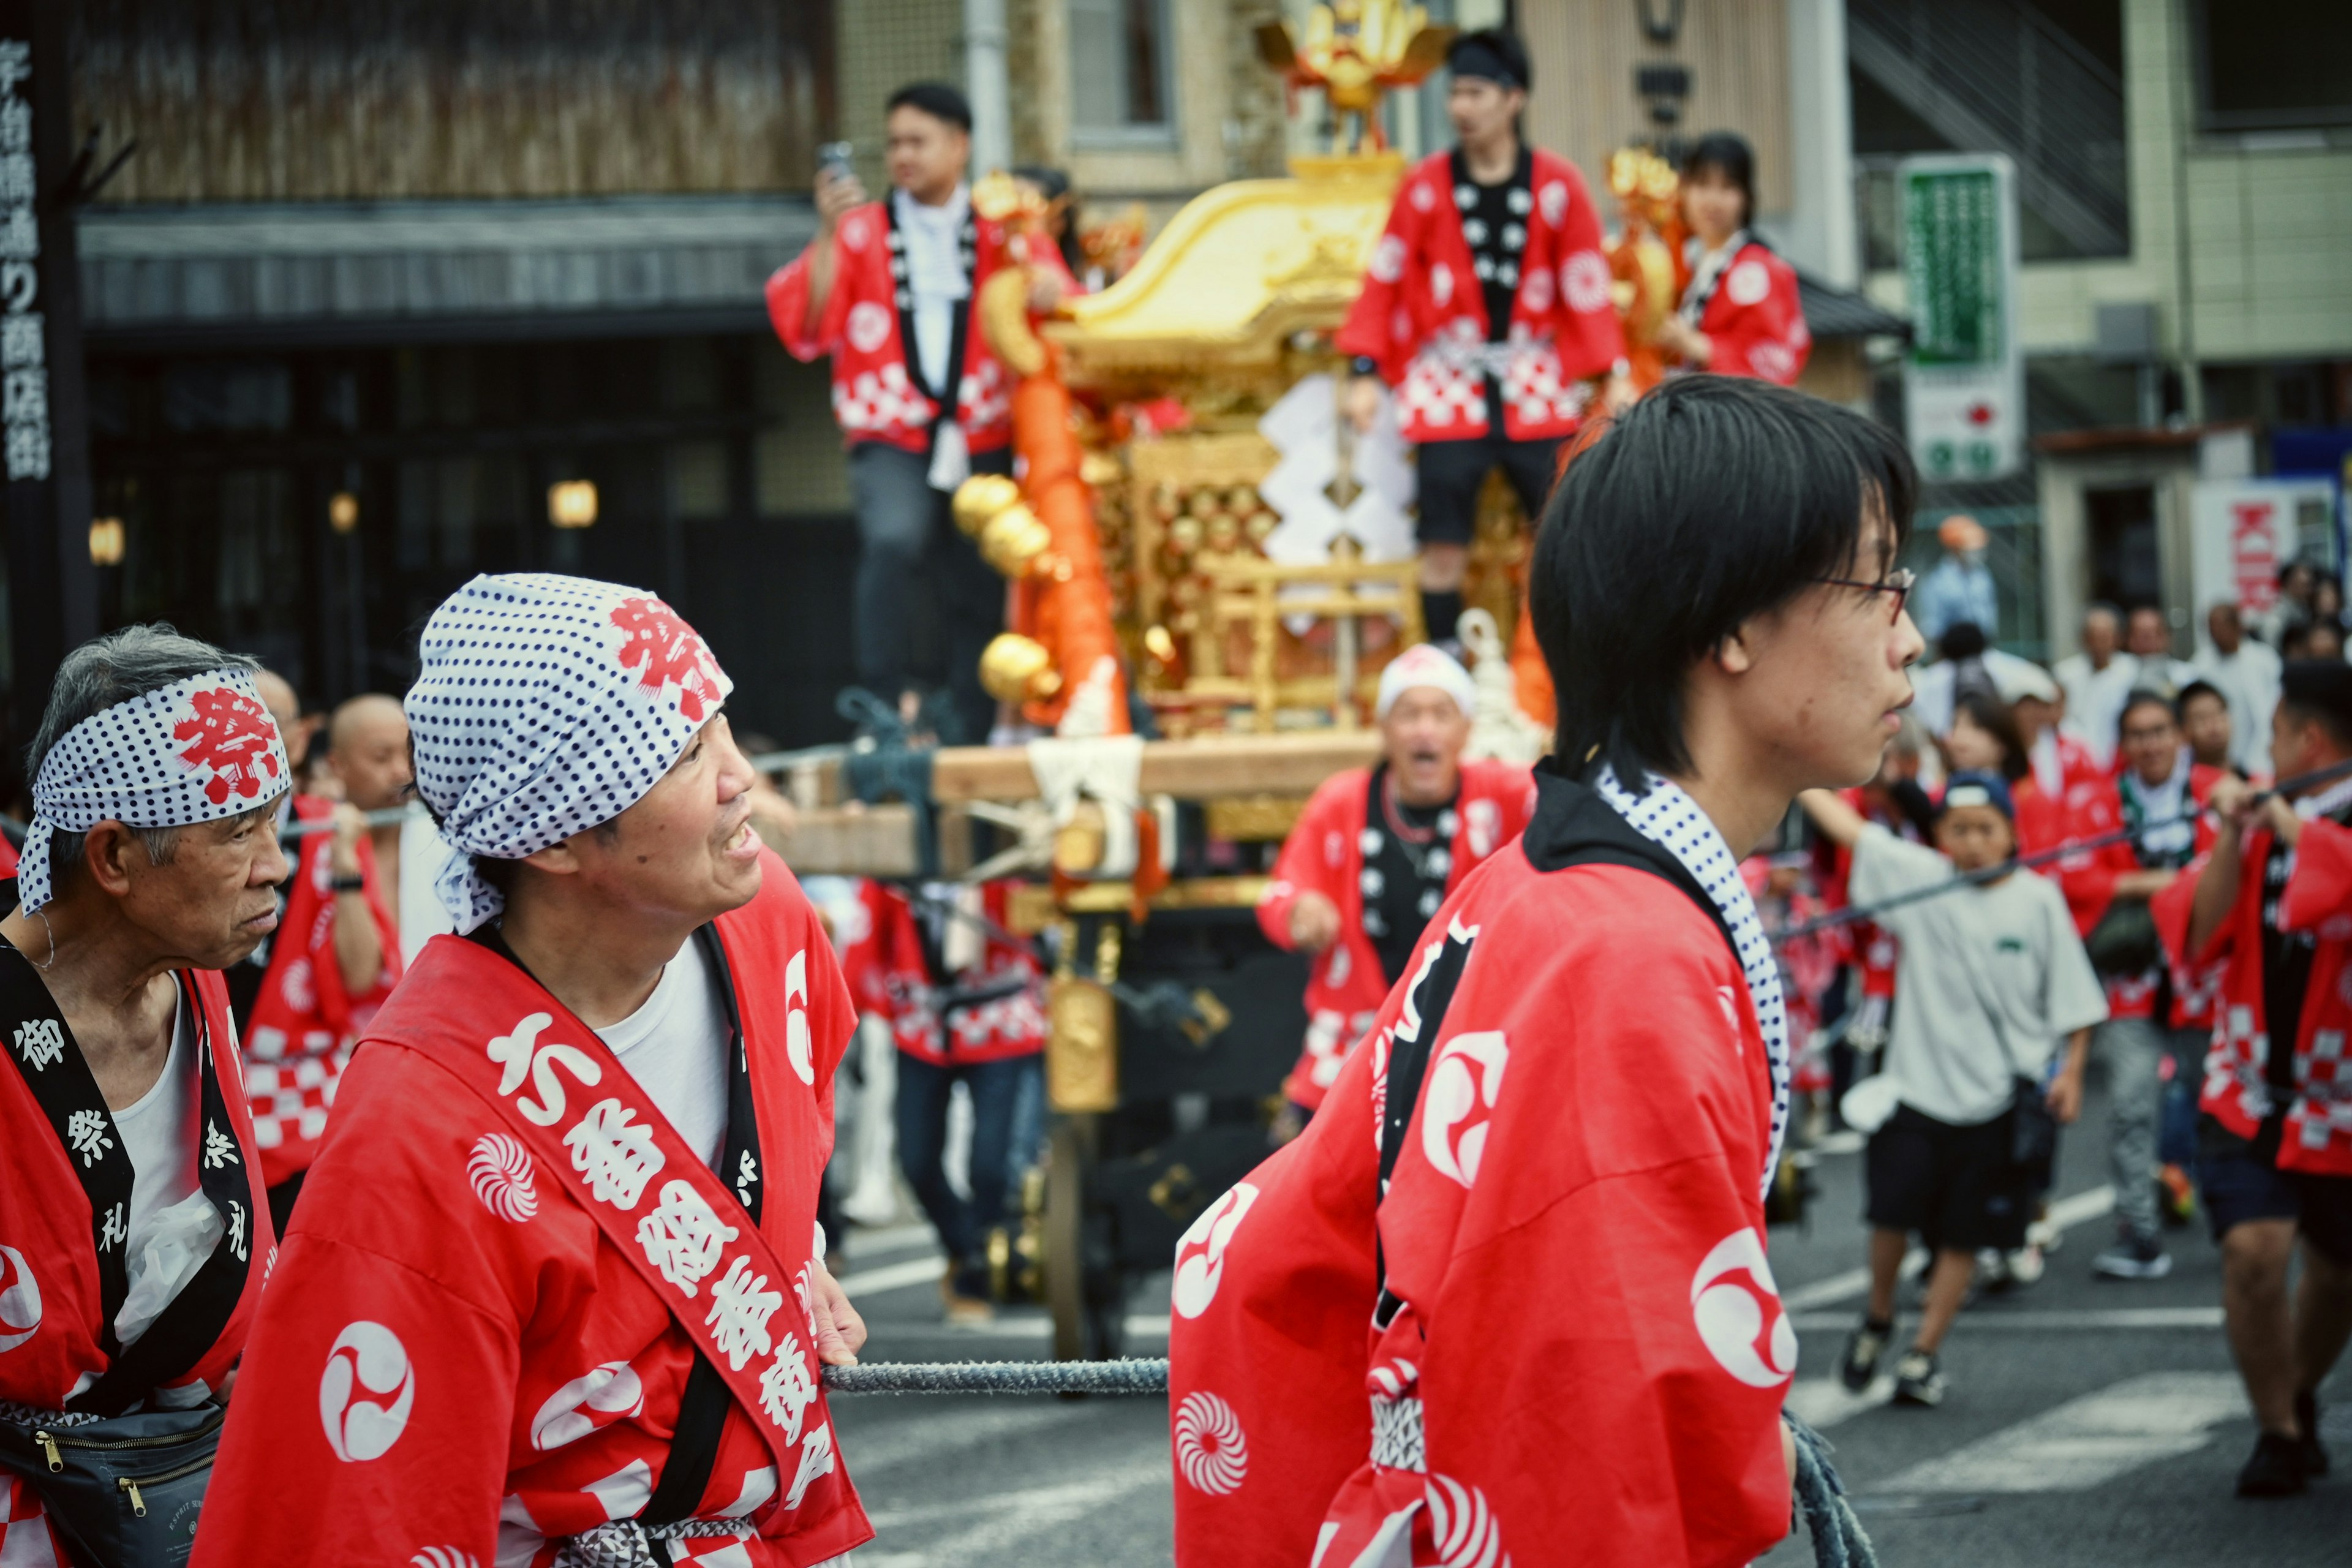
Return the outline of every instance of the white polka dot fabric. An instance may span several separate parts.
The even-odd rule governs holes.
[[[1778,965],[1735,857],[1711,820],[1687,794],[1664,778],[1651,774],[1646,794],[1638,799],[1624,790],[1610,769],[1601,769],[1594,787],[1640,834],[1671,851],[1706,891],[1730,930],[1766,1047],[1772,1089],[1770,1133],[1761,1187],[1769,1194],[1779,1163],[1790,1114],[1790,1076],[1789,1033]]]
[[[182,826],[232,816],[275,800],[290,784],[290,766],[274,721],[262,703],[252,673],[232,668],[188,678],[99,711],[68,730],[45,756],[34,786],[35,809],[18,868],[19,897],[27,914],[42,908],[53,897],[52,832],[83,832],[107,819],[139,827]]]
[[[653,789],[733,687],[695,630],[660,598],[630,587],[551,574],[479,575],[446,601],[429,619],[420,642],[421,674],[404,701],[414,739],[417,786],[455,849],[435,888],[463,935],[500,911],[503,898],[476,873],[472,858],[521,858],[616,816]]]

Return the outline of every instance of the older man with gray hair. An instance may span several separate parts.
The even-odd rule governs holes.
[[[2101,771],[2111,767],[2116,745],[2116,725],[2125,700],[2138,681],[2139,661],[2122,648],[2126,619],[2115,605],[2097,602],[2085,608],[2081,626],[2081,651],[2058,661],[2052,671],[2066,693],[2066,709]]]
[[[67,656],[27,756],[35,809],[16,881],[0,889],[0,1562],[80,1562],[130,1530],[141,1560],[162,1559],[173,1519],[192,1517],[204,1492],[221,1413],[212,1404],[238,1360],[273,1247],[225,985],[216,971],[245,958],[278,921],[273,886],[287,875],[274,819],[292,771],[248,661],[158,625],[114,632]],[[161,1481],[132,1514],[110,1488],[94,1493],[79,1455],[135,1440]]]

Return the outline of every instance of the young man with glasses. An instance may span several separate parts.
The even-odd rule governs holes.
[[[1537,808],[1526,832],[1448,893],[1371,1028],[1347,1056],[1307,1130],[1210,1207],[1177,1249],[1171,1346],[1178,1564],[1189,1568],[1370,1562],[1748,1563],[1790,1529],[1790,1456],[1780,1421],[1797,1349],[1765,1256],[1762,1206],[1789,1118],[1789,1036],[1776,963],[1737,867],[1806,786],[1855,784],[1874,773],[1910,695],[1905,668],[1921,651],[1894,567],[1913,509],[1915,474],[1900,443],[1863,416],[1754,380],[1702,375],[1661,384],[1572,459],[1548,507],[1531,569],[1531,609],[1560,700],[1555,755],[1538,768]]]

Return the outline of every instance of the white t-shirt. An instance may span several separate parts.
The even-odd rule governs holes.
[[[2111,766],[2118,741],[2117,728],[2123,703],[2140,680],[2139,663],[2132,655],[2117,652],[2104,669],[2093,669],[2087,655],[2077,653],[2059,661],[2051,671],[2067,695],[2067,715],[2101,769]]]
[[[953,417],[955,368],[949,365],[957,305],[969,296],[970,287],[961,260],[959,235],[970,209],[969,188],[960,184],[947,202],[937,206],[926,205],[903,190],[893,192],[894,216],[902,239],[916,341],[914,347],[921,377],[929,388],[947,390],[948,418]]]
[[[1921,900],[1875,915],[1875,922],[1900,940],[1895,1011],[1885,1066],[1902,1104],[1948,1124],[1979,1124],[2000,1115],[2011,1103],[2015,1076],[2040,1077],[2063,1037],[2106,1019],[2106,1000],[2058,886],[2035,873],[2016,871],[1999,882]],[[1950,880],[1955,873],[1949,859],[1929,847],[1906,843],[1873,824],[1854,845],[1849,887],[1853,903],[1872,902]]]
[[[727,1125],[729,1026],[724,1004],[717,993],[717,978],[696,940],[690,939],[668,964],[646,1003],[625,1019],[596,1032],[706,1167],[721,1152]]]
[[[140,1257],[158,1215],[193,1194],[198,1186],[194,1142],[196,1075],[193,1027],[185,997],[175,1001],[175,1022],[166,1063],[156,1083],[132,1105],[110,1112],[133,1167],[134,1179],[127,1236],[127,1258]]]

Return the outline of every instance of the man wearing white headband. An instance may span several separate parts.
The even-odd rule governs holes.
[[[416,1563],[815,1564],[872,1535],[836,1450],[820,1365],[850,1362],[865,1331],[825,1268],[814,1208],[832,1135],[832,1074],[856,1019],[831,950],[794,878],[750,827],[751,774],[720,709],[732,686],[695,630],[657,597],[562,575],[478,576],[436,610],[420,641],[421,674],[406,698],[418,789],[457,852],[437,886],[457,931],[432,940],[361,1037],[262,1313],[194,1557],[195,1564]]]
[[[20,1455],[30,1429],[57,1429],[104,1443],[135,1435],[196,1467],[179,1479],[200,1498],[205,1440],[181,1455],[157,1424],[210,1428],[201,1406],[229,1380],[256,1308],[273,1241],[221,969],[245,958],[278,923],[273,885],[288,873],[273,828],[291,773],[276,726],[258,698],[252,663],[162,627],[132,626],[78,648],[62,663],[27,760],[36,807],[16,881],[0,889],[0,1427]],[[46,1478],[0,1467],[0,1562],[47,1565],[68,1562],[68,1542],[89,1540],[89,1509],[66,1489],[48,1501]]]
[[[1374,709],[1384,740],[1380,765],[1337,773],[1316,792],[1288,837],[1258,912],[1261,927],[1278,946],[1312,954],[1306,995],[1308,1026],[1301,1056],[1285,1087],[1294,1125],[1312,1115],[1355,1042],[1407,963],[1430,917],[1467,871],[1521,832],[1533,801],[1532,773],[1524,765],[1460,758],[1470,736],[1475,688],[1463,665],[1434,646],[1423,644],[1398,655],[1382,671]]]

